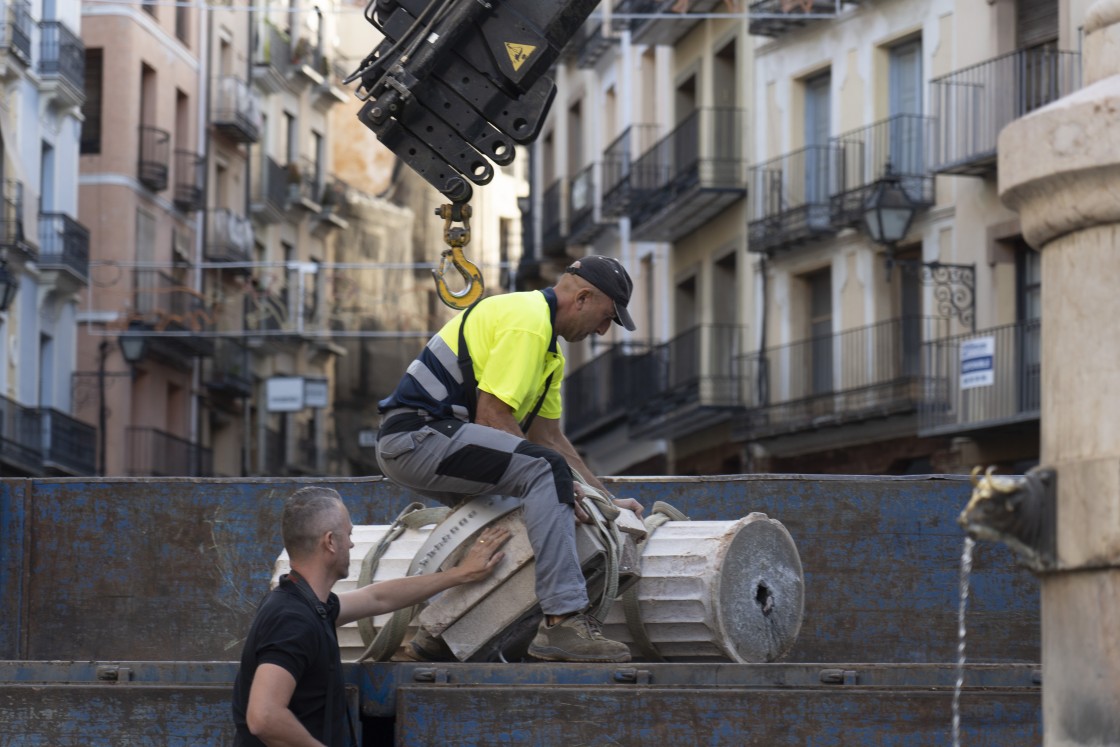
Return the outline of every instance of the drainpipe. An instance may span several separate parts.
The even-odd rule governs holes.
[[[962,518],[973,534],[993,534],[1021,552],[1041,576],[1043,745],[1053,747],[1120,744],[1120,594],[1120,426],[1111,409],[1120,397],[1120,343],[1114,321],[1120,317],[1120,296],[1115,291],[1115,278],[1120,276],[1120,158],[1114,133],[1120,98],[1120,0],[1097,0],[1087,11],[1085,25],[1084,88],[1005,127],[998,140],[1000,196],[1004,203],[1019,213],[1024,239],[1041,252],[1043,305],[1041,447],[1042,468],[1023,478],[991,478],[981,482]]]
[[[209,43],[212,30],[212,12],[206,12],[206,23],[199,24],[199,98],[203,105],[199,107],[197,124],[198,138],[201,149],[206,171],[203,187],[203,204],[200,216],[196,217],[196,228],[192,276],[192,287],[205,298],[203,273],[200,266],[204,258],[204,245],[208,228],[209,210],[209,141],[207,130],[210,107],[209,64]],[[196,356],[193,360],[189,423],[191,443],[197,445],[199,441],[199,424],[200,414],[199,393],[201,389],[201,359]]]

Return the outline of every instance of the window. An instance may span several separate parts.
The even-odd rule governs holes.
[[[85,100],[82,107],[84,121],[81,129],[80,154],[100,154],[101,149],[103,50],[99,48],[85,50]]]
[[[187,45],[188,43],[189,24],[190,18],[190,9],[186,3],[181,2],[176,5],[175,20],[175,34],[178,40]]]

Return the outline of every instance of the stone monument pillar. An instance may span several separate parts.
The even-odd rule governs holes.
[[[1007,126],[999,138],[999,185],[1002,201],[1019,213],[1024,239],[1042,255],[1042,368],[1041,463],[1057,471],[1056,569],[1041,574],[1044,745],[1052,747],[1120,744],[1120,0],[1099,0],[1090,7],[1084,25],[1084,88]]]

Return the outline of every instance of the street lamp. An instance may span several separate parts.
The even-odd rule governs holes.
[[[118,342],[123,357],[130,365],[134,365],[142,360],[146,353],[147,343],[147,337],[136,334],[127,334],[119,337]],[[142,325],[131,323],[128,332],[133,332],[141,328]]]
[[[893,262],[893,253],[894,245],[906,236],[917,210],[917,206],[907,193],[888,161],[884,173],[865,202],[863,217],[866,230],[873,241],[887,247],[887,264],[888,270]]]

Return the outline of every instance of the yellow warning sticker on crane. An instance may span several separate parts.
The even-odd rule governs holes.
[[[532,45],[512,43],[506,41],[505,45],[509,58],[515,72],[519,71],[520,67],[524,64],[533,53],[537,47]]]

